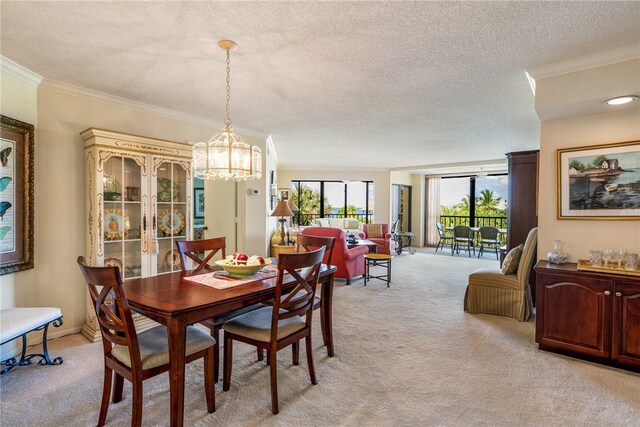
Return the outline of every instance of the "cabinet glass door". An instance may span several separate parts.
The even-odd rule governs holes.
[[[143,215],[140,196],[142,178],[140,166],[131,158],[116,156],[112,156],[105,162],[102,183],[104,211],[103,223],[104,241],[104,265],[115,265],[119,267],[124,279],[142,276],[142,219]]]
[[[162,273],[181,270],[180,259],[175,242],[179,240],[185,240],[188,234],[187,213],[188,188],[187,173],[182,165],[170,162],[164,162],[158,167],[156,179],[156,190],[157,210],[155,214],[156,221],[155,228],[158,245],[158,252],[156,260],[156,273]]]

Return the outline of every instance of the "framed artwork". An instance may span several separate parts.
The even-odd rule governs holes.
[[[204,218],[204,206],[205,208],[204,199],[204,189],[194,189],[194,214],[195,218]]]
[[[2,115],[0,119],[0,256],[0,275],[8,274],[34,267],[34,126]]]
[[[557,150],[557,180],[558,190],[557,211],[559,219],[618,220],[640,220],[640,140],[617,143]]]
[[[290,193],[290,189],[288,188],[282,188],[278,189],[279,196],[279,200],[289,200]]]

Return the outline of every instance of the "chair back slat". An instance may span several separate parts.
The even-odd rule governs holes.
[[[194,272],[205,269],[209,269],[211,266],[209,263],[212,258],[219,252],[221,253],[222,259],[226,258],[226,241],[224,237],[211,238],[213,239],[195,240],[188,241],[184,240],[176,241],[177,248],[180,254],[181,266],[183,272],[187,271],[188,258],[196,263],[196,266]],[[210,252],[205,257],[201,257],[201,253]]]
[[[307,252],[315,250],[324,246],[325,248],[325,255],[323,261],[326,264],[331,265],[332,258],[335,239],[335,237],[312,236],[308,235],[298,234],[297,237],[297,245],[296,252],[300,253],[302,247]]]
[[[466,239],[470,238],[471,232],[471,231],[470,227],[463,225],[456,225],[454,228],[454,237],[457,238],[466,238]]]
[[[141,366],[138,342],[137,336],[131,312],[122,284],[122,279],[118,267],[96,267],[88,266],[84,257],[78,257],[77,261],[82,272],[89,290],[100,327],[105,355],[110,355],[113,345],[120,345],[129,347],[131,363],[139,367]],[[98,292],[98,287],[102,288]]]
[[[491,226],[484,226],[479,229],[480,236],[482,240],[497,240],[499,232],[498,228]]]
[[[314,299],[325,249],[323,245],[320,249],[303,253],[281,254],[278,259],[278,273],[276,281],[271,330],[271,342],[277,341],[278,321],[298,315],[306,314],[307,327],[311,327]],[[285,277],[294,279],[296,284],[293,290],[283,298],[283,285]]]

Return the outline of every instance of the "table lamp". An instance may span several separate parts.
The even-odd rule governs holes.
[[[281,237],[279,245],[286,245],[284,237],[285,235],[285,229],[284,222],[287,220],[283,217],[290,217],[294,214],[289,207],[287,200],[281,200],[277,203],[276,207],[270,216],[275,217],[282,217],[278,220],[281,224]]]

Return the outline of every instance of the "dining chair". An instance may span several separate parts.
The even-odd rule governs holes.
[[[203,240],[183,240],[175,241],[180,254],[181,266],[183,272],[190,271],[190,273],[195,273],[201,271],[217,271],[219,268],[210,264],[213,257],[220,251],[222,259],[226,258],[226,241],[225,237],[219,237]],[[227,321],[237,316],[244,314],[262,307],[262,304],[253,304],[214,317],[200,323],[210,329],[211,336],[215,339],[214,354],[214,363],[213,361],[215,381],[217,383],[219,379],[219,345],[220,341],[219,336],[219,332],[223,324]],[[189,260],[193,261],[196,265],[194,269],[189,269]]]
[[[102,337],[104,357],[104,374],[102,398],[98,426],[103,426],[106,421],[113,379],[115,383],[113,389],[113,403],[121,402],[125,378],[132,383],[132,426],[140,426],[142,419],[143,381],[170,370],[170,359],[166,326],[160,325],[139,333],[136,332],[131,312],[124,290],[120,273],[117,266],[103,267],[94,267],[88,266],[84,257],[80,256],[77,261],[84,276],[92,300]],[[203,331],[188,325],[186,336],[186,363],[204,357],[204,374],[207,408],[210,413],[215,411],[215,388],[213,368],[213,352],[215,340]]]
[[[301,253],[301,248],[308,252],[324,247],[325,249],[325,254],[323,258],[323,263],[327,265],[331,265],[335,237],[327,237],[304,235],[301,234],[297,236],[297,245],[296,249],[297,253]],[[329,327],[323,311],[321,309],[320,314],[321,327],[323,339],[323,343],[326,347],[328,340],[328,329]],[[314,299],[313,310],[318,310],[321,306],[321,298],[317,291]],[[321,285],[322,286],[330,286],[329,284]]]
[[[501,246],[501,242],[499,238],[499,232],[498,228],[491,226],[484,226],[479,228],[480,242],[480,248],[478,252],[478,258],[480,258],[485,250],[485,248],[489,249],[496,254],[496,259],[499,259],[499,247]]]
[[[269,361],[270,371],[272,414],[278,414],[277,369],[277,352],[290,345],[295,345],[303,338],[305,338],[307,361],[311,383],[315,385],[317,381],[314,369],[311,336],[314,299],[324,252],[324,247],[314,251],[302,253],[280,254],[278,261],[278,270],[275,288],[275,294],[272,307],[266,307],[237,317],[224,324],[224,360],[223,391],[229,391],[231,382],[233,339],[267,350]],[[285,276],[294,281],[292,290],[285,295],[283,288]],[[294,352],[293,365],[298,364]]]
[[[475,248],[473,244],[473,233],[470,227],[463,225],[455,225],[453,231],[453,237],[452,256],[454,253],[459,253],[461,246],[465,247],[470,258],[471,255],[472,248],[475,256]]]
[[[452,230],[447,230],[442,223],[438,222],[436,225],[439,237],[439,240],[435,252],[439,249],[443,251],[445,246],[452,247],[454,238],[450,231]]]

